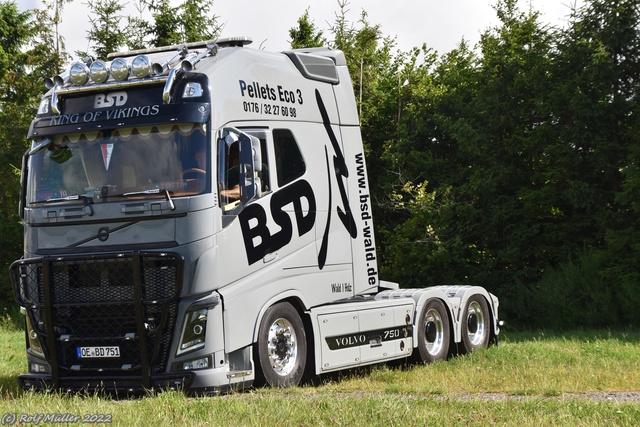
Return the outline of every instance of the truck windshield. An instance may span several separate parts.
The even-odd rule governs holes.
[[[210,151],[205,124],[195,123],[135,127],[110,130],[57,135],[53,137],[34,141],[29,163],[29,183],[26,202],[31,203],[82,196],[93,199],[108,198],[139,193],[143,196],[147,190],[168,190],[172,196],[183,196],[201,194],[210,191]]]

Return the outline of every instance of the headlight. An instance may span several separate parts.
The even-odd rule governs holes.
[[[204,308],[186,312],[183,328],[177,355],[180,355],[205,347],[206,328],[208,309]]]

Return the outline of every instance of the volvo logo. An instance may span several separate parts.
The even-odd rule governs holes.
[[[103,227],[98,230],[97,237],[99,241],[104,242],[108,240],[110,232],[108,227]]]

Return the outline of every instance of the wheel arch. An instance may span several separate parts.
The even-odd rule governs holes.
[[[449,347],[451,352],[451,348],[455,343],[454,315],[453,308],[449,300],[444,295],[432,294],[428,294],[422,296],[416,305],[416,309],[414,315],[413,342],[414,350],[418,348],[418,329],[421,325],[418,325],[419,320],[428,303],[433,300],[439,300],[444,304],[449,322],[449,332],[450,340]]]
[[[455,312],[455,328],[456,344],[461,341],[462,326],[464,310],[470,298],[476,295],[479,295],[484,298],[489,309],[490,323],[490,331],[489,344],[496,343],[499,332],[498,307],[499,303],[498,298],[489,292],[485,288],[478,286],[458,286],[454,287],[440,287],[450,299],[459,299]]]
[[[403,289],[384,291],[376,295],[376,299],[385,299],[412,298],[415,303],[415,310],[413,318],[413,330],[412,337],[414,351],[418,345],[418,322],[425,307],[428,302],[433,299],[438,299],[442,301],[447,310],[447,314],[449,321],[450,336],[451,336],[450,348],[455,342],[455,329],[453,325],[455,321],[455,308],[451,300],[443,290],[437,287],[427,287],[429,288]]]
[[[265,313],[267,309],[277,303],[286,302],[290,303],[298,312],[305,326],[305,333],[309,332],[311,331],[307,331],[307,326],[310,326],[310,318],[307,312],[308,310],[308,306],[304,297],[301,293],[295,290],[291,290],[282,292],[268,300],[263,305],[256,318],[254,325],[252,344],[257,343],[259,328]]]
[[[303,325],[307,350],[305,370],[302,380],[303,382],[312,377],[315,368],[314,337],[314,330],[311,318],[308,311],[308,306],[303,295],[293,289],[289,291],[283,292],[266,301],[262,307],[255,321],[252,342],[251,346],[255,349],[258,344],[260,326],[268,309],[273,306],[280,303],[289,303],[299,315]],[[251,354],[254,361],[254,366],[258,366],[254,358],[258,357],[255,351]],[[256,372],[256,378],[261,378],[264,374]]]

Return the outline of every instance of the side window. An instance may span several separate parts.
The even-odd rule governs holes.
[[[259,129],[228,129],[225,137],[218,140],[218,187],[221,206],[225,212],[235,214],[241,206],[257,198],[270,191],[270,182],[267,149],[267,131]]]
[[[256,172],[257,185],[259,189],[258,195],[261,195],[270,191],[270,183],[268,159],[267,146],[267,133],[264,131],[247,131],[248,134],[258,138],[260,145],[260,165],[256,165],[255,174]]]
[[[289,183],[303,175],[306,170],[306,166],[298,145],[291,131],[287,129],[273,129],[274,148],[274,152],[276,164],[278,186],[281,187]]]
[[[239,141],[228,136],[226,138],[218,140],[218,188],[220,199],[220,203],[224,210],[231,210],[238,206],[240,202],[240,175],[239,152]]]

